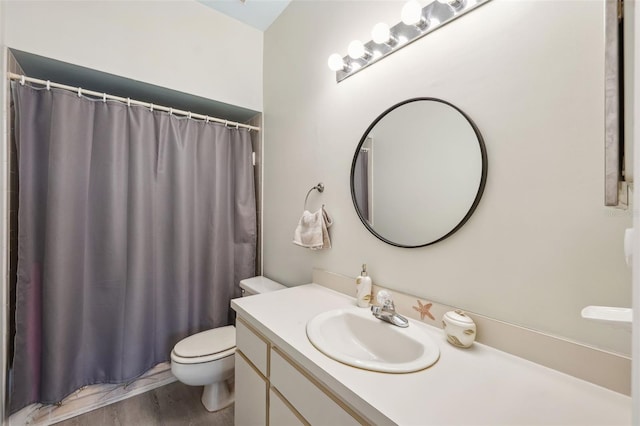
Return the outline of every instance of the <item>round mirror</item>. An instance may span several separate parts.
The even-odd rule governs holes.
[[[486,182],[487,166],[486,149],[480,132],[468,116],[455,106],[445,101],[433,98],[416,98],[399,103],[381,114],[368,128],[359,143],[353,159],[351,173],[351,192],[355,208],[363,224],[378,238],[392,245],[403,247],[422,247],[445,239],[460,229],[472,214],[480,200]]]

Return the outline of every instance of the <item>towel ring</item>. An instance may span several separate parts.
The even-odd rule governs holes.
[[[325,188],[323,183],[318,183],[317,185],[313,187],[307,192],[304,203],[304,210],[307,210],[306,205],[307,205],[307,201],[310,194],[313,190],[316,190],[321,193],[323,192]]]

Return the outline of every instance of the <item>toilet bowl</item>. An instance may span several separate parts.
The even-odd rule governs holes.
[[[184,339],[177,343],[171,353],[171,369],[174,376],[183,383],[194,386],[205,386],[201,400],[207,411],[217,411],[233,403],[233,387],[235,340],[235,326],[225,326],[198,333]]]
[[[202,403],[208,411],[219,411],[234,402],[234,379],[235,329],[233,325],[207,330],[187,337],[176,344],[171,353],[171,369],[173,374],[180,382],[194,386],[205,386],[201,399]],[[240,282],[240,286],[243,291],[243,297],[283,289],[287,287],[262,276],[247,279]]]

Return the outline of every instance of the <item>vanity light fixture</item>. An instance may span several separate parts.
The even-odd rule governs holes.
[[[423,9],[420,4],[417,0],[409,0],[403,7],[401,11],[401,19],[404,24],[410,26],[412,25],[424,30],[428,24],[427,20],[423,14]]]
[[[357,40],[353,40],[348,47],[348,55],[353,59],[357,59],[362,58],[367,59],[371,57],[372,55],[371,51],[367,49],[361,41]]]
[[[348,47],[348,55],[342,57],[336,52],[329,57],[328,65],[331,70],[336,72],[336,81],[339,82],[431,32],[436,30],[455,19],[492,0],[425,0],[429,2],[424,8],[418,0],[409,0],[401,10],[401,22],[391,27],[385,23],[379,23],[374,26],[371,34],[372,40],[363,44],[360,40],[353,40]]]
[[[455,10],[457,10],[463,7],[464,5],[464,0],[437,0],[439,3],[448,5],[449,6]]]
[[[345,63],[343,59],[339,54],[335,53],[331,55],[330,55],[328,59],[328,64],[329,68],[333,71],[343,71],[348,69],[348,67]]]
[[[377,44],[384,44],[392,46],[398,43],[398,40],[391,32],[389,25],[381,22],[375,25],[372,30],[372,40]]]

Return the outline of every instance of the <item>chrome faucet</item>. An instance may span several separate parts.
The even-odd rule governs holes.
[[[409,323],[407,319],[395,311],[394,301],[391,298],[391,294],[383,290],[378,293],[377,300],[383,306],[371,306],[372,314],[377,318],[399,327],[405,328],[409,326]]]

